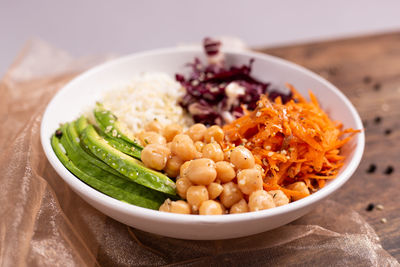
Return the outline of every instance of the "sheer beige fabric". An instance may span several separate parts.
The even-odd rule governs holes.
[[[75,59],[63,52],[40,41],[32,41],[26,46],[0,83],[0,231],[0,266],[123,266],[176,265],[200,266],[211,265],[228,266],[237,265],[308,266],[312,265],[361,266],[395,266],[399,263],[383,249],[375,232],[359,214],[332,201],[327,201],[313,212],[290,224],[274,230],[257,235],[239,239],[220,241],[192,241],[172,239],[143,232],[129,227],[109,218],[87,204],[71,190],[54,171],[45,157],[40,144],[40,124],[43,111],[55,92],[67,82],[85,69],[111,57],[99,57]]]

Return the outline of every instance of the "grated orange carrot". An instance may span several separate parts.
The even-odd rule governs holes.
[[[344,156],[340,155],[340,148],[361,130],[344,129],[340,122],[332,121],[322,109],[315,95],[309,91],[310,101],[301,96],[292,85],[288,84],[288,88],[292,91],[293,99],[283,105],[279,97],[272,103],[265,95],[261,97],[254,111],[246,111],[244,116],[223,127],[225,134],[225,140],[222,145],[227,150],[239,145],[243,145],[253,153],[257,164],[261,165],[264,170],[264,190],[280,189],[289,197],[303,198],[307,194],[287,189],[286,186],[297,181],[303,181],[312,193],[325,186],[325,182],[335,178],[343,164]]]

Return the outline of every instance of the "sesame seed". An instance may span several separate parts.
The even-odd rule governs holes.
[[[60,142],[59,144],[58,144],[60,148],[64,155],[65,153],[66,155],[66,151],[64,147]]]
[[[392,166],[389,166],[385,169],[384,174],[389,175],[393,173],[394,169]]]
[[[55,137],[61,138],[62,136],[62,131],[60,130],[56,130],[55,135],[57,136]]]
[[[286,150],[283,150],[282,149],[281,154],[286,155],[287,153],[287,151]]]
[[[105,132],[106,133],[110,132],[112,128],[112,126],[110,125],[106,127]]]
[[[114,129],[112,132],[112,136],[115,137],[117,136],[117,131]]]
[[[268,155],[270,157],[272,157],[274,154],[274,152],[268,152],[267,156]]]
[[[383,210],[384,208],[384,206],[380,204],[379,203],[376,207],[377,210]]]
[[[377,167],[376,166],[375,164],[370,164],[370,165],[366,172],[369,173],[374,173],[375,172]]]
[[[269,145],[264,148],[267,150],[271,150],[271,145],[270,147]]]
[[[379,124],[382,120],[383,119],[379,116],[378,116],[374,118],[374,122],[375,124]]]
[[[259,110],[256,114],[256,117],[260,117],[261,116],[261,112]]]
[[[375,205],[372,203],[371,203],[367,206],[366,211],[370,212],[371,211],[375,208]]]
[[[380,83],[376,83],[373,85],[373,88],[375,91],[379,91],[381,88],[381,84]]]
[[[385,218],[383,218],[379,221],[384,224],[387,223],[387,219]]]
[[[370,83],[372,81],[371,77],[367,75],[367,77],[366,75],[363,79],[363,82],[366,84]]]

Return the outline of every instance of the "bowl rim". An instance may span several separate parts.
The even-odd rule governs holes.
[[[77,76],[66,84],[56,93],[48,104],[43,115],[40,128],[40,136],[43,149],[47,158],[52,166],[65,182],[76,192],[87,197],[92,201],[99,202],[103,206],[121,213],[139,216],[143,219],[161,221],[168,223],[199,224],[215,224],[239,222],[257,219],[264,219],[286,213],[296,211],[316,203],[325,198],[338,189],[350,178],[357,168],[361,160],[365,145],[365,135],[361,118],[353,105],[350,101],[338,88],[328,81],[315,73],[297,64],[284,59],[263,53],[245,50],[241,51],[233,50],[223,50],[228,56],[243,55],[269,61],[288,67],[307,75],[323,84],[335,93],[347,107],[350,111],[356,123],[357,129],[361,129],[361,132],[355,136],[356,140],[353,157],[340,175],[329,183],[328,185],[307,197],[288,204],[270,209],[260,211],[237,214],[221,215],[202,215],[202,216],[161,212],[137,206],[120,201],[102,193],[91,187],[72,174],[59,160],[51,147],[50,136],[45,136],[45,132],[46,122],[50,114],[49,110],[54,106],[60,94],[81,81],[101,70],[107,68],[129,61],[133,60],[137,57],[150,56],[156,56],[169,53],[190,52],[201,52],[201,47],[173,47],[171,48],[163,48],[135,53],[120,57],[93,67]]]

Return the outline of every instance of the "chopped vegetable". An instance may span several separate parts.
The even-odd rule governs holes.
[[[295,190],[289,190],[287,186],[300,181],[304,182],[311,193],[323,187],[326,181],[336,177],[340,168],[343,164],[344,156],[340,154],[340,148],[352,138],[360,130],[348,129],[342,130],[342,124],[331,120],[325,112],[321,109],[316,97],[310,92],[310,101],[308,101],[296,91],[293,86],[288,85],[293,95],[293,99],[283,105],[282,100],[279,96],[272,103],[266,96],[262,96],[254,111],[245,111],[245,115],[229,124],[224,126],[225,138],[224,146],[225,150],[229,150],[238,145],[243,145],[253,153],[257,164],[261,165],[264,170],[264,189],[268,191],[280,189],[290,198],[295,199],[304,197],[309,194]]]
[[[251,76],[252,65],[255,60],[251,59],[248,65],[236,66],[229,67],[225,66],[223,54],[219,51],[220,43],[207,38],[204,41],[204,48],[208,57],[209,65],[203,65],[201,61],[197,58],[188,66],[192,68],[190,75],[186,78],[180,74],[176,74],[176,80],[186,89],[186,93],[179,102],[181,106],[185,109],[192,115],[195,122],[202,123],[208,125],[223,125],[243,115],[243,105],[247,110],[252,110],[256,108],[256,104],[262,94],[266,94],[269,90],[269,96],[272,100],[279,96],[285,102],[291,99],[291,94],[285,94],[276,90],[270,90],[269,89],[270,84],[258,80]]]

